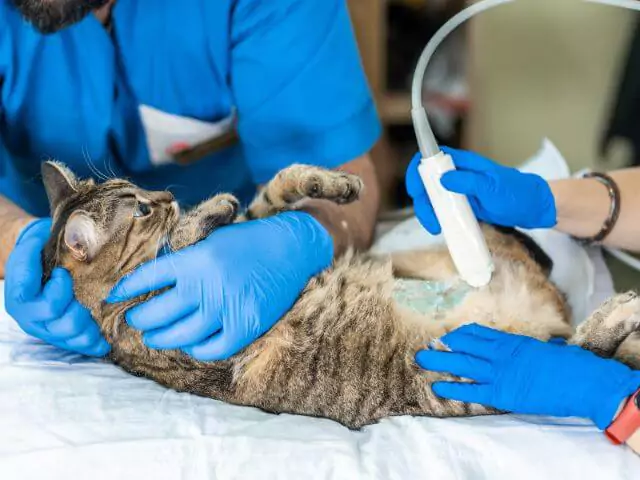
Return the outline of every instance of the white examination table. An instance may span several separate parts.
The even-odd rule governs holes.
[[[330,421],[285,415],[277,416],[169,391],[147,381],[129,376],[111,365],[70,355],[24,336],[3,310],[0,314],[0,480],[197,480],[228,479],[436,479],[601,480],[640,479],[640,458],[624,448],[611,446],[595,428],[582,421],[509,416],[463,419],[393,418],[354,433]],[[611,281],[598,252],[587,254],[561,236],[534,232],[557,262],[556,280],[567,288],[578,316],[612,292]],[[382,239],[377,249],[386,250],[433,241],[410,220]],[[529,168],[550,177],[566,175],[564,164],[551,144],[546,144]],[[568,269],[567,256],[573,256]]]

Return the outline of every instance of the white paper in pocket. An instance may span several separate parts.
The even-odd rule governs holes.
[[[189,149],[201,143],[215,139],[227,133],[233,129],[235,118],[234,113],[220,121],[211,123],[187,117],[170,114],[146,105],[139,105],[140,117],[144,128],[152,165],[159,166],[174,163],[174,155],[181,151]]]

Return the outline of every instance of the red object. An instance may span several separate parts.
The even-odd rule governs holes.
[[[184,142],[178,142],[173,144],[167,148],[166,152],[171,155],[174,155],[190,148],[191,147],[188,143]]]
[[[638,390],[626,403],[622,411],[619,415],[605,431],[605,434],[613,444],[618,445],[626,442],[634,433],[640,429],[640,390]]]

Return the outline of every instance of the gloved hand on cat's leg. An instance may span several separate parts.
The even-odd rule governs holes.
[[[333,241],[326,229],[310,215],[300,212],[287,212],[274,217],[226,226],[215,231],[201,242],[161,257],[138,268],[117,285],[108,300],[113,303],[133,298],[145,293],[168,287],[173,287],[128,311],[126,317],[128,324],[144,333],[143,338],[146,345],[156,349],[181,349],[200,361],[221,360],[232,356],[267,332],[293,305],[310,278],[329,266],[333,257]]]
[[[109,352],[110,347],[101,334],[89,311],[74,298],[72,279],[69,273],[61,268],[56,268],[46,284],[42,285],[42,272],[41,252],[50,235],[51,219],[41,219],[33,222],[23,229],[7,262],[5,270],[5,298],[6,310],[26,333],[59,348],[90,356],[102,357]]]
[[[476,403],[515,413],[590,418],[601,430],[607,428],[623,400],[640,388],[640,373],[614,360],[604,359],[578,346],[541,341],[528,337],[501,332],[482,326],[474,324],[463,326],[441,338],[442,342],[450,348],[451,352],[424,350],[416,354],[416,362],[424,369],[451,374],[474,381],[476,383],[438,382],[433,384],[433,392],[444,398],[466,402]]]
[[[551,189],[546,181],[537,175],[522,173],[516,169],[502,166],[475,153],[442,147],[443,151],[451,156],[456,167],[455,171],[445,173],[441,179],[442,185],[451,192],[467,195],[471,206],[478,219],[490,224],[508,227],[537,228],[549,228],[556,225],[556,205]],[[406,174],[406,188],[414,203],[415,212],[422,225],[432,234],[440,234],[441,228],[418,172],[418,166],[420,162],[420,154],[416,154],[412,160]]]

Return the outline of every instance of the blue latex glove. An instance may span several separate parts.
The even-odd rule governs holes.
[[[441,179],[442,186],[453,192],[467,195],[471,206],[478,219],[490,224],[511,227],[534,228],[550,228],[556,225],[556,213],[555,200],[547,182],[538,175],[522,173],[516,169],[502,166],[475,153],[442,147],[443,151],[451,156],[456,167],[455,171],[445,173]],[[418,172],[418,166],[420,162],[420,153],[412,159],[406,174],[406,188],[414,203],[415,212],[422,225],[431,233],[435,235],[442,231]]]
[[[608,427],[622,401],[640,387],[640,374],[615,360],[603,359],[582,348],[554,342],[544,342],[528,337],[501,332],[476,324],[464,326],[444,336],[442,340],[453,352],[427,350],[418,352],[415,359],[421,367],[432,371],[445,372],[472,380],[477,383],[438,382],[433,385],[434,392],[444,398],[487,405],[505,411],[523,414],[533,414],[566,417],[571,416],[589,418],[601,429]]]
[[[27,334],[60,348],[90,356],[102,357],[109,352],[110,346],[104,339],[87,309],[77,302],[74,296],[72,279],[69,273],[61,268],[56,268],[47,283],[42,287],[42,275],[41,252],[50,235],[51,219],[41,219],[33,222],[23,229],[7,262],[5,270],[5,302],[7,311]]]
[[[166,287],[174,287],[128,311],[126,317],[128,324],[144,333],[143,338],[146,345],[156,349],[180,349],[201,361],[223,360],[236,353],[264,334],[290,309],[311,277],[330,265],[333,257],[333,242],[328,232],[310,215],[300,212],[288,212],[270,218],[227,226],[214,232],[206,239],[196,244],[141,266],[117,285],[107,301],[118,302]]]

